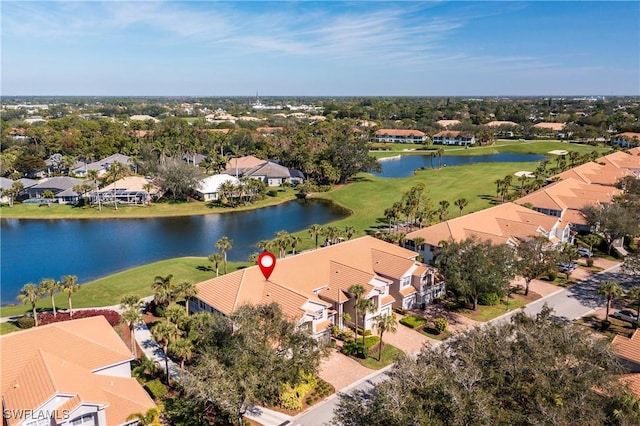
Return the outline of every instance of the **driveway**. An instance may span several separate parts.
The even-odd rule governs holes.
[[[374,371],[365,367],[356,361],[347,356],[340,353],[338,349],[331,351],[330,355],[321,362],[319,376],[324,380],[333,385],[337,392],[352,384],[361,380],[371,374]]]

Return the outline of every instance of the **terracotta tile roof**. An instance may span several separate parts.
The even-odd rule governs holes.
[[[547,235],[557,223],[558,219],[543,214],[513,203],[506,203],[476,212],[412,232],[407,235],[407,239],[413,239],[419,237],[425,238],[425,242],[433,246],[439,246],[441,241],[453,240],[460,241],[470,237],[475,236],[483,240],[488,239],[495,243],[505,243],[516,239],[524,239],[537,234]]]
[[[627,151],[630,155],[635,156],[640,156],[640,147],[636,147],[634,148],[628,149]]]
[[[630,149],[630,153],[622,151],[617,151],[611,154],[601,157],[596,160],[597,163],[604,163],[611,166],[624,169],[636,170],[640,169],[640,157],[638,157],[638,154],[633,154]],[[640,152],[640,147],[635,149]]]
[[[132,413],[112,405],[111,400],[105,393],[105,388],[112,387],[115,394],[135,405],[139,411],[145,411],[155,405],[135,379],[95,373],[115,365],[126,363],[132,359],[128,348],[102,316],[51,324],[7,335],[0,337],[0,375],[2,386],[2,397],[6,408],[37,409],[57,395],[63,395],[70,398],[59,409],[73,409],[83,403],[91,404],[106,408],[107,418],[125,418]],[[116,388],[104,384],[122,383]],[[19,419],[15,419],[8,424],[16,424]]]
[[[321,332],[329,328],[333,325],[333,322],[330,320],[326,320],[321,322],[320,322],[315,325],[316,330],[316,334],[317,333]]]
[[[615,138],[628,140],[630,141],[636,139],[640,142],[640,133],[634,132],[623,132],[618,134],[617,135],[616,133]]]
[[[564,180],[571,178],[590,184],[607,185],[613,185],[621,178],[627,176],[633,176],[634,174],[631,170],[624,168],[618,168],[610,163],[600,164],[593,162],[589,162],[573,168],[564,172],[551,177],[550,180]]]
[[[640,400],[640,373],[634,373],[632,374],[625,374],[620,376],[620,382],[624,385]]]
[[[387,295],[382,298],[381,303],[380,302],[381,307],[384,306],[391,304],[397,300],[391,295]]]
[[[445,130],[437,133],[433,135],[434,139],[436,137],[451,137],[455,138],[462,137],[472,137],[473,135],[467,132],[449,130]]]
[[[403,296],[408,296],[417,292],[415,288],[412,286],[406,286],[408,287],[404,287],[400,288],[399,293]]]
[[[585,217],[580,210],[572,209],[567,209],[562,216],[562,220],[564,224],[568,224],[587,225],[587,222]]]
[[[227,128],[223,128],[221,129],[208,129],[206,130],[210,133],[216,134],[226,134],[230,133],[231,129]]]
[[[537,208],[556,210],[562,211],[569,208],[576,209],[581,209],[588,205],[604,203],[608,203],[612,201],[613,197],[618,195],[622,192],[616,188],[593,184],[589,184],[570,177],[564,180],[552,183],[515,201],[518,204],[524,204],[528,203]]]
[[[404,275],[415,265],[415,260],[407,258],[376,249],[371,249],[372,256],[373,268],[376,273],[393,278],[399,279]]]
[[[375,135],[379,136],[383,136],[387,135],[392,136],[402,136],[406,137],[413,136],[418,136],[423,137],[427,135],[425,133],[418,130],[406,129],[380,129],[375,132]]]
[[[231,159],[225,166],[227,170],[236,169],[251,169],[263,165],[267,161],[250,155],[251,156],[245,156]]]
[[[640,364],[640,329],[636,329],[630,338],[618,335],[615,336],[611,344],[612,347],[618,356],[627,359],[633,362]]]
[[[563,131],[566,125],[565,123],[543,122],[541,122],[536,124],[532,127],[539,129],[544,129],[556,131]]]
[[[258,127],[256,130],[256,132],[261,133],[275,133],[284,131],[284,128],[282,127]]]
[[[277,260],[276,267],[267,282],[256,265],[198,283],[198,298],[228,316],[244,303],[256,304],[274,301],[280,303],[285,313],[292,317],[300,318],[304,313],[303,305],[308,301],[325,304],[318,296],[329,301],[348,300],[347,289],[354,284],[361,284],[369,295],[374,289],[374,281],[378,280],[376,268],[391,275],[397,274],[398,264],[413,267],[417,253],[372,237],[366,236]],[[374,265],[374,256],[380,261]]]

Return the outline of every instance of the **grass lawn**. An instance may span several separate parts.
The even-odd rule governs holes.
[[[369,356],[365,360],[357,359],[362,365],[368,368],[377,370],[387,366],[393,363],[399,356],[403,356],[404,352],[392,345],[388,344],[384,344],[383,347],[380,361],[378,361],[378,347],[376,346],[371,349]]]
[[[429,321],[425,318],[420,316],[415,315],[411,315],[404,318],[400,320],[400,324],[404,325],[413,329],[417,328],[427,323]]]
[[[479,305],[476,311],[469,309],[462,309],[456,312],[476,321],[485,322],[495,318],[508,312],[519,308],[540,298],[539,294],[530,291],[528,296],[517,294],[512,295],[507,301],[503,299],[498,305],[488,306]]]
[[[234,208],[228,207],[217,207],[200,201],[178,202],[166,202],[156,203],[146,206],[124,206],[119,203],[117,212],[112,205],[104,205],[101,212],[96,206],[84,207],[76,207],[68,205],[56,204],[47,207],[30,204],[16,204],[12,207],[4,206],[0,207],[0,217],[5,218],[38,219],[69,219],[73,218],[92,219],[130,218],[187,216],[242,211],[278,204],[295,199],[295,191],[291,188],[284,188],[279,190],[276,197],[267,196],[253,204]]]
[[[130,269],[81,285],[79,289],[72,297],[73,308],[109,306],[119,304],[123,296],[131,294],[140,297],[152,295],[151,286],[156,276],[166,276],[172,273],[174,282],[185,281],[198,282],[215,277],[215,270],[212,263],[205,257],[182,257],[157,262]],[[31,311],[30,306],[26,305],[19,305],[11,307],[5,306],[0,308],[0,317],[20,315]],[[56,308],[67,309],[67,296],[60,293],[55,296]],[[228,268],[229,272],[248,266],[248,262],[228,262]],[[46,297],[40,300],[37,305],[38,309],[51,309],[50,297]],[[221,265],[220,274],[224,270]]]
[[[611,323],[610,327],[606,330],[601,330],[601,320],[592,314],[583,317],[576,320],[576,324],[588,327],[593,330],[606,336],[611,339],[617,335],[628,337],[635,331],[630,323],[610,317],[608,318]]]
[[[6,334],[20,330],[14,323],[10,322],[2,322],[4,323],[0,323],[0,335]]]

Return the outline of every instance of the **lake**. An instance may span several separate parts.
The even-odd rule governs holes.
[[[391,178],[405,177],[413,175],[415,169],[424,167],[431,168],[433,163],[434,168],[438,167],[439,160],[437,156],[431,157],[427,155],[403,155],[399,158],[383,159],[379,161],[383,171],[374,173],[374,175],[382,177]],[[466,165],[476,163],[503,162],[534,162],[543,160],[547,156],[532,154],[502,153],[485,155],[462,156],[444,155],[442,158],[442,165],[447,166]]]
[[[207,256],[216,250],[214,246],[219,237],[226,236],[233,240],[233,247],[228,253],[229,260],[246,261],[251,253],[258,251],[255,245],[258,241],[272,239],[279,230],[294,232],[307,228],[313,224],[324,224],[346,217],[348,212],[330,203],[319,200],[301,201],[297,200],[274,206],[242,212],[168,218],[85,220],[80,219],[52,220],[0,219],[1,288],[0,303],[16,303],[16,296],[23,285],[29,282],[37,283],[43,278],[49,277],[59,279],[64,275],[77,275],[81,284],[122,270],[160,260],[184,256]]]

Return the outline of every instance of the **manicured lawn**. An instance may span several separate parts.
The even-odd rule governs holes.
[[[79,290],[72,297],[73,308],[108,306],[119,304],[123,296],[131,294],[141,297],[152,295],[151,286],[156,276],[166,276],[172,273],[174,282],[189,281],[194,283],[215,277],[214,265],[205,257],[182,257],[152,263],[118,273],[81,285]],[[30,311],[30,305],[19,305],[11,307],[4,306],[0,308],[0,317],[20,315]],[[59,293],[55,297],[56,306],[63,309],[67,308],[67,296]],[[248,266],[247,262],[229,262],[228,267],[229,272]],[[50,297],[46,297],[40,300],[37,305],[38,309],[51,309]],[[220,274],[224,270],[221,265]]]
[[[376,346],[371,349],[368,359],[362,360],[358,359],[359,362],[364,366],[368,368],[377,370],[382,368],[395,362],[397,358],[404,355],[403,351],[390,344],[384,344],[383,346],[381,359],[382,360],[378,361],[378,347]]]
[[[420,316],[415,315],[411,315],[404,318],[399,321],[402,324],[413,329],[417,328],[427,323],[429,321],[425,318]]]
[[[0,323],[0,335],[6,334],[21,330],[14,323],[10,322],[2,322],[4,323]]]
[[[524,295],[516,294],[509,298],[508,303],[503,299],[499,304],[492,306],[487,306],[479,305],[476,311],[469,309],[463,309],[456,312],[476,321],[485,322],[495,318],[508,312],[519,308],[540,298],[538,294],[530,291],[528,296],[526,298]]]
[[[253,209],[281,203],[295,198],[295,191],[290,187],[279,191],[275,197],[267,196],[254,204],[233,208],[215,207],[200,201],[178,202],[166,202],[154,203],[148,206],[124,206],[119,204],[117,212],[112,205],[104,205],[101,212],[96,206],[86,207],[74,207],[69,205],[53,204],[49,207],[27,204],[16,204],[12,207],[4,206],[0,207],[0,216],[5,218],[40,219],[61,219],[78,218],[93,219],[161,217],[184,216],[231,212]]]

